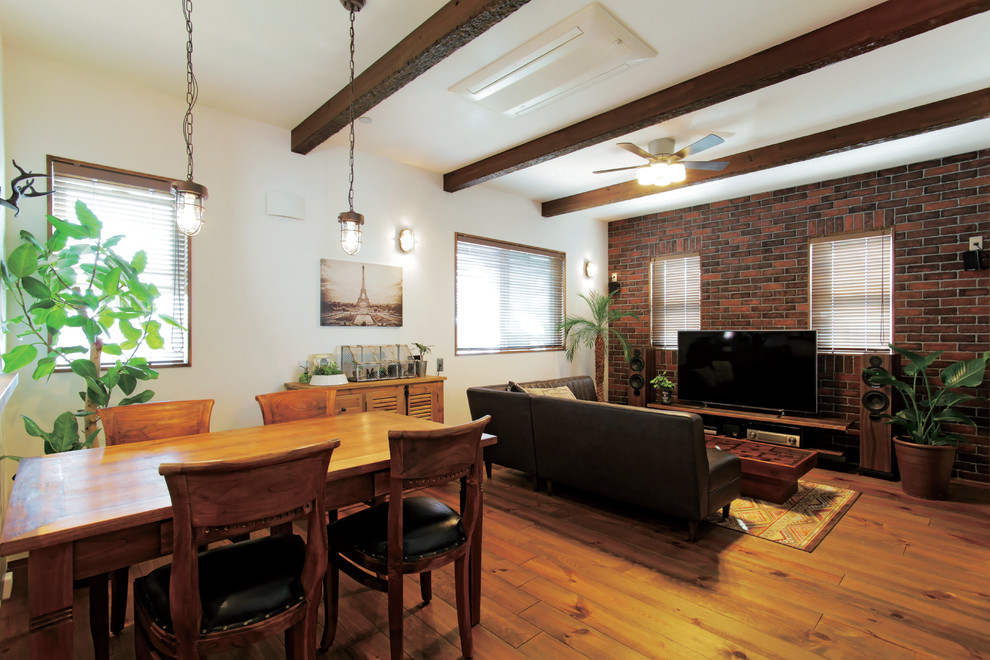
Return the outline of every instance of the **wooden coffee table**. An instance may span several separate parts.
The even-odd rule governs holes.
[[[731,452],[741,458],[741,494],[776,503],[782,503],[796,492],[799,478],[817,465],[817,452],[808,450],[718,436],[707,437],[707,447]]]

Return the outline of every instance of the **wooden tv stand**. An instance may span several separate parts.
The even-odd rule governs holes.
[[[770,413],[762,413],[725,409],[706,406],[676,403],[670,404],[649,403],[648,407],[663,410],[670,410],[694,413],[703,416],[727,417],[736,419],[821,429],[848,432],[852,422],[844,419],[833,418],[789,416]]]

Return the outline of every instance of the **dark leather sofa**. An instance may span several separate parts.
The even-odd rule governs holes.
[[[488,414],[493,417],[486,430],[498,436],[498,443],[485,449],[485,462],[489,473],[493,463],[530,473],[535,481],[546,478],[550,492],[554,483],[563,484],[688,520],[690,539],[694,540],[699,522],[720,508],[726,516],[730,502],[740,495],[741,469],[739,458],[727,452],[706,448],[702,421],[697,415],[597,402],[592,378],[584,376],[520,383],[520,387],[553,387],[566,385],[578,399],[574,400],[508,390],[508,384],[469,388],[467,392],[472,419]]]

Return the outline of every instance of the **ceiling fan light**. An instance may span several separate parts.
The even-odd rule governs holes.
[[[672,183],[678,183],[686,180],[686,166],[680,163],[669,164],[667,170],[668,174],[667,175]]]
[[[642,185],[650,185],[654,183],[656,179],[656,174],[651,166],[639,168],[636,173],[637,181]]]

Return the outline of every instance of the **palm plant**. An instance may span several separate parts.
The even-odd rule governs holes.
[[[567,360],[572,361],[577,348],[582,345],[593,349],[595,358],[595,379],[598,401],[604,401],[604,378],[607,350],[607,343],[610,335],[619,341],[628,362],[630,351],[630,345],[627,339],[617,330],[612,327],[613,323],[625,318],[633,318],[638,321],[639,317],[633,314],[626,314],[612,308],[612,302],[615,292],[601,294],[595,291],[589,291],[588,295],[578,294],[588,305],[590,310],[590,317],[586,318],[568,315],[561,324],[564,334]]]

